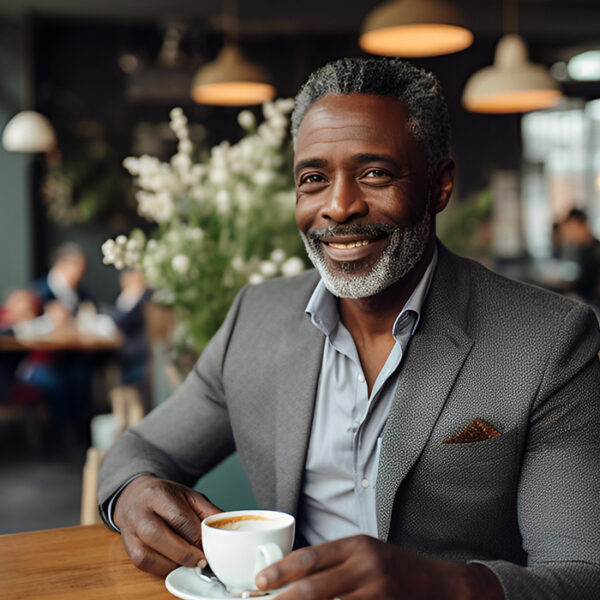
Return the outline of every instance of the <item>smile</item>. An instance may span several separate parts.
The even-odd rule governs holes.
[[[327,243],[330,247],[335,248],[343,249],[352,248],[369,245],[373,241],[369,240],[364,240],[360,241],[346,243],[332,242]]]
[[[348,262],[359,261],[383,250],[388,242],[388,236],[357,239],[355,235],[353,239],[342,240],[344,238],[325,238],[320,240],[325,253],[331,260],[343,262]]]

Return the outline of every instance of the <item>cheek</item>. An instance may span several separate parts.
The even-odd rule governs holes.
[[[296,224],[301,231],[306,233],[313,224],[319,213],[320,203],[313,197],[302,196],[298,195],[296,201],[295,216]]]

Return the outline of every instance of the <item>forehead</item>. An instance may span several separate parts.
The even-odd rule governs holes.
[[[343,148],[350,153],[361,152],[383,152],[389,154],[401,155],[418,149],[418,144],[408,128],[409,117],[406,108],[398,101],[390,97],[361,94],[328,95],[320,99],[309,108],[298,129],[296,160],[303,157],[307,154],[325,157],[330,153]]]

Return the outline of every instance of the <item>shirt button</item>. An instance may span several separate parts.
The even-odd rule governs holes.
[[[364,383],[365,382],[365,378],[363,374],[364,373],[359,373],[358,376],[358,380],[360,383]]]
[[[367,479],[363,479],[361,482],[361,487],[365,489],[369,487],[369,481]]]

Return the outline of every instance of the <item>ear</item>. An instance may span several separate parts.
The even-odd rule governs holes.
[[[453,189],[454,184],[455,164],[452,159],[448,159],[439,166],[433,180],[432,198],[436,214],[444,210],[449,202]]]

